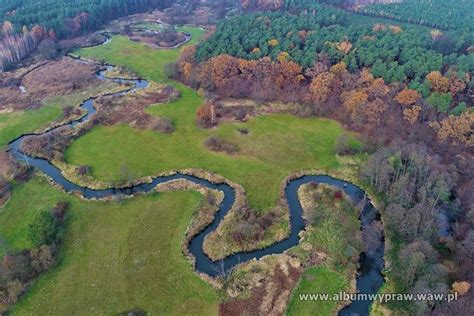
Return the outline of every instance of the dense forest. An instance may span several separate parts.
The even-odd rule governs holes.
[[[467,54],[466,50],[470,43],[464,38],[452,34],[447,38],[440,32],[434,32],[430,29],[404,25],[400,26],[383,23],[359,23],[342,10],[325,7],[318,4],[312,4],[317,12],[304,12],[298,15],[294,15],[281,12],[238,16],[221,22],[212,38],[198,48],[198,59],[202,60],[225,53],[245,59],[257,59],[267,55],[276,58],[280,52],[287,52],[290,58],[305,68],[312,66],[316,60],[316,54],[324,54],[334,64],[342,60],[354,71],[367,67],[372,67],[373,74],[378,77],[382,77],[388,82],[419,81],[432,70],[442,71],[443,67],[455,65],[459,72],[467,73],[474,70],[474,55]]]
[[[372,4],[358,8],[357,11],[363,13],[371,15],[394,19],[411,23],[424,25],[441,29],[463,30],[467,32],[474,30],[474,2],[470,0],[426,0],[422,1],[416,0],[405,0],[398,3],[384,4]]]
[[[218,55],[225,54],[249,60],[257,60],[267,56],[276,61],[281,56],[300,65],[305,71],[305,76],[310,77],[318,63],[327,63],[334,65],[342,61],[346,64],[350,72],[356,72],[368,67],[374,76],[383,78],[386,83],[408,83],[411,89],[416,90],[425,98],[430,105],[442,112],[464,109],[473,84],[472,75],[474,68],[474,55],[471,49],[472,42],[463,34],[452,33],[446,34],[438,30],[406,24],[393,24],[389,21],[384,21],[351,14],[343,10],[312,2],[309,6],[312,10],[299,10],[291,14],[284,11],[245,14],[222,21],[213,36],[197,48],[197,61],[201,62]],[[443,81],[456,81],[461,87],[471,87],[466,93],[455,98],[456,93],[450,95],[445,88],[431,90],[431,84],[437,77],[432,73],[439,73]],[[289,11],[304,5],[305,1],[286,1]]]
[[[23,26],[30,27],[38,24],[49,30],[53,30],[59,37],[73,36],[78,34],[96,29],[108,21],[123,16],[140,12],[144,12],[157,7],[163,7],[168,5],[173,2],[169,0],[79,0],[74,1],[68,0],[62,0],[58,1],[54,0],[39,1],[29,0],[4,0],[0,5],[0,22],[7,20],[13,23],[17,31],[20,31]]]

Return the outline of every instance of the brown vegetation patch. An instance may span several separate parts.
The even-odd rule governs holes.
[[[159,35],[146,35],[139,33],[134,33],[129,35],[129,39],[134,42],[139,42],[144,44],[151,48],[156,49],[173,49],[178,47],[186,43],[190,38],[185,35],[185,34],[181,32],[176,32],[176,38],[172,40],[168,41],[160,40]]]
[[[0,207],[2,207],[10,197],[12,185],[12,181],[16,181],[20,182],[28,180],[31,173],[31,169],[25,165],[20,164],[14,160],[12,156],[8,152],[2,151],[0,153]]]
[[[217,136],[212,136],[205,140],[205,145],[209,150],[217,152],[224,152],[228,154],[234,154],[238,152],[239,151],[239,147],[237,145],[222,138]]]
[[[147,129],[154,130],[165,133],[170,133],[174,130],[171,122],[164,118],[150,115],[144,111],[149,105],[168,102],[175,99],[179,96],[179,91],[168,85],[154,83],[150,81],[150,85],[145,89],[124,95],[100,98],[96,100],[95,106],[98,111],[94,119],[94,123],[100,123],[106,125],[127,124],[134,128]]]
[[[84,63],[79,63],[69,58],[64,58],[60,60],[46,63],[45,62],[37,63],[30,67],[20,69],[14,72],[7,72],[0,74],[0,112],[6,112],[20,110],[39,108],[45,98],[55,95],[64,95],[89,87],[98,85],[99,82],[94,73],[98,70],[97,65],[92,65]]]
[[[58,42],[58,48],[64,50],[68,51],[79,48],[86,47],[90,47],[98,45],[106,41],[107,37],[99,32],[95,33],[76,37],[69,39],[63,39]]]
[[[97,66],[84,63],[80,63],[68,58],[63,58],[60,60],[49,63],[42,67],[35,69],[23,77],[22,83],[28,93],[35,96],[35,98],[42,98],[53,95],[67,94],[73,91],[96,85],[100,82],[96,77]]]
[[[286,308],[291,291],[297,283],[302,271],[302,269],[298,262],[286,255],[279,255],[252,262],[243,267],[237,274],[244,270],[243,277],[238,276],[230,279],[227,285],[227,291],[231,297],[244,291],[249,293],[249,297],[242,299],[233,299],[224,303],[219,306],[219,315],[283,315]]]

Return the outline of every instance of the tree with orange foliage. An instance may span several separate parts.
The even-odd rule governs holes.
[[[418,119],[422,109],[420,106],[412,106],[414,107],[406,108],[403,111],[404,119],[411,123],[413,125]]]
[[[458,142],[470,147],[474,146],[474,134],[471,132],[474,128],[474,112],[468,112],[465,112],[459,116],[455,116],[451,115],[444,119],[440,123],[436,122],[429,123],[431,127],[436,130],[438,138],[443,141],[449,138],[453,139],[456,142]]]
[[[387,110],[388,106],[383,100],[379,99],[375,99],[374,101],[366,102],[362,92],[358,92],[353,95],[351,114],[351,119],[354,124],[361,126],[365,126],[374,127],[380,124],[381,114]]]
[[[272,66],[273,73],[270,78],[274,78],[274,82],[280,97],[284,97],[290,94],[294,94],[297,89],[299,83],[301,78],[302,70],[301,66],[294,62],[290,61],[283,60],[278,63],[274,63]]]
[[[345,53],[343,54],[348,54],[352,48],[352,44],[347,40],[345,40],[341,42],[336,44],[336,47],[339,51]]]
[[[280,42],[276,39],[272,39],[268,41],[268,45],[272,47],[274,47],[278,45],[279,43]]]
[[[395,98],[397,102],[404,106],[410,106],[415,104],[420,97],[418,91],[407,88],[399,92]]]
[[[402,32],[403,31],[401,27],[397,25],[389,25],[389,28],[391,32],[397,34]]]
[[[455,74],[452,74],[449,78],[449,91],[453,97],[458,94],[458,93],[463,91],[466,87],[466,83],[462,80]]]
[[[367,102],[368,100],[368,96],[366,92],[365,91],[357,90],[353,90],[355,91],[345,92],[341,95],[341,99],[342,97],[344,107],[351,112],[353,112],[363,104]]]
[[[374,81],[374,77],[371,73],[369,69],[365,68],[360,72],[359,78],[359,82],[360,82],[363,84],[368,84]]]
[[[382,78],[378,78],[372,81],[372,82],[365,90],[371,99],[380,98],[384,97],[389,91],[389,89]]]
[[[206,103],[199,107],[196,113],[196,121],[197,125],[203,128],[209,128],[215,126],[216,122],[216,116],[215,105],[210,103]]]
[[[14,29],[13,24],[9,21],[4,21],[3,25],[2,26],[2,32],[4,36],[8,36],[12,34]]]
[[[442,75],[439,71],[431,71],[426,77],[426,78],[431,84],[431,86],[432,90],[437,92],[444,93],[448,92],[449,88],[449,80]]]
[[[467,294],[469,291],[471,287],[470,283],[465,281],[461,282],[454,282],[452,285],[453,292],[459,293],[457,294],[461,296],[462,296]]]
[[[280,52],[277,57],[277,60],[281,63],[287,61],[289,58],[289,54],[286,52]]]
[[[232,79],[235,76],[239,74],[239,70],[238,59],[228,55],[219,55],[208,60],[204,65],[201,72],[200,76],[201,82],[209,82],[209,81],[219,89],[224,87],[228,81]]]
[[[195,57],[197,48],[196,45],[185,45],[181,50],[180,54],[179,61],[186,61],[193,64],[194,62],[195,64]]]
[[[184,79],[187,83],[191,78],[192,71],[193,67],[191,63],[187,62],[184,62],[182,66],[182,71],[184,78]]]
[[[318,104],[322,104],[326,102],[329,97],[332,90],[331,89],[332,83],[335,77],[333,73],[327,72],[323,72],[314,77],[309,87],[310,99]]]
[[[347,66],[344,61],[342,61],[334,65],[330,68],[331,73],[338,75],[342,74],[342,73],[347,71]]]

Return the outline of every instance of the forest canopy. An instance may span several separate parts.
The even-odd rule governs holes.
[[[13,23],[18,32],[23,26],[30,27],[37,24],[42,26],[47,29],[56,32],[59,37],[72,36],[89,31],[94,30],[101,26],[106,22],[119,17],[169,5],[173,1],[167,0],[46,0],[42,1],[28,0],[2,0],[0,4],[0,24],[7,20]]]
[[[325,6],[314,12],[304,12],[297,15],[280,12],[259,13],[237,16],[223,21],[219,24],[215,33],[210,39],[199,46],[196,58],[200,61],[222,54],[226,54],[251,60],[269,56],[275,60],[281,52],[288,53],[288,58],[306,68],[311,67],[318,59],[327,58],[334,64],[344,60],[350,71],[356,71],[366,67],[372,68],[372,73],[377,77],[383,77],[386,82],[418,82],[432,71],[441,71],[445,67],[455,66],[458,72],[465,73],[474,71],[474,54],[467,54],[465,47],[470,43],[452,33],[447,39],[441,32],[434,34],[430,28],[393,24],[389,22],[357,23],[357,19],[347,17],[348,13],[342,10]]]

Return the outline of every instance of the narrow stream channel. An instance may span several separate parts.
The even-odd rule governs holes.
[[[289,205],[291,229],[289,237],[266,248],[249,252],[239,253],[227,257],[220,261],[212,261],[203,251],[204,238],[218,227],[221,221],[230,210],[235,200],[235,191],[230,185],[223,183],[216,184],[207,180],[184,174],[178,173],[168,176],[155,177],[151,183],[145,183],[125,188],[112,188],[101,190],[95,190],[77,185],[71,182],[64,177],[59,169],[46,160],[28,156],[21,151],[21,144],[25,139],[50,133],[65,126],[72,128],[89,120],[96,112],[94,105],[95,98],[90,98],[83,102],[80,107],[86,111],[86,115],[81,118],[38,134],[25,134],[9,143],[9,150],[15,159],[33,166],[48,176],[68,193],[77,192],[87,199],[102,199],[107,197],[123,195],[129,196],[139,193],[152,192],[157,185],[176,179],[185,179],[211,189],[219,190],[224,193],[224,199],[213,222],[189,241],[189,252],[195,257],[195,269],[212,277],[227,274],[239,263],[273,254],[280,254],[293,247],[299,243],[299,232],[305,229],[305,224],[302,216],[303,212],[297,194],[298,188],[305,183],[315,182],[335,186],[342,190],[356,203],[365,201],[365,205],[360,215],[362,232],[369,227],[372,223],[380,220],[380,215],[369,200],[365,198],[365,191],[351,183],[324,175],[309,175],[290,181],[285,189],[285,197]],[[381,237],[378,243],[360,257],[360,267],[356,282],[359,293],[373,294],[379,290],[384,280],[382,275],[384,250],[383,238]],[[128,83],[134,86],[124,92],[108,94],[109,96],[122,95],[148,86],[148,81],[144,80],[115,79],[107,78],[105,74],[114,67],[109,65],[105,69],[97,73],[97,77],[101,80],[111,80],[118,83]],[[367,315],[372,301],[366,300],[362,301],[355,301],[340,311],[339,315]]]

